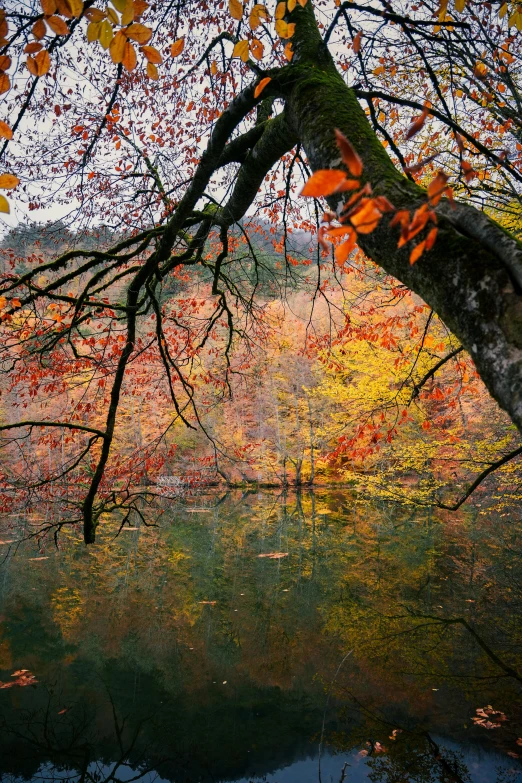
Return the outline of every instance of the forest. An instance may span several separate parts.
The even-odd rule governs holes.
[[[192,0],[0,0],[0,727],[0,782],[171,783],[517,783],[522,780],[520,555],[522,551],[522,4],[514,0]]]

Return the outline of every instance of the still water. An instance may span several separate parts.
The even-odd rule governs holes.
[[[0,689],[0,781],[84,782],[127,781],[318,783],[522,783],[522,515],[519,509],[494,511],[472,506],[458,514],[359,501],[341,491],[282,495],[250,493],[204,494],[181,503],[167,500],[158,526],[126,529],[114,540],[114,528],[103,528],[98,545],[87,549],[72,532],[61,534],[60,549],[31,540],[16,548],[13,543],[31,530],[30,522],[4,521],[0,547],[0,681],[13,686]]]

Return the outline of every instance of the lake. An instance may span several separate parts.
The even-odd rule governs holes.
[[[137,526],[117,534],[114,525],[101,525],[99,543],[87,549],[76,532],[62,530],[58,547],[34,538],[15,544],[30,533],[35,520],[3,519],[0,549],[0,781],[25,781],[225,783],[361,783],[512,783],[522,783],[522,509],[471,505],[454,514],[434,509],[364,501],[347,492],[320,490],[298,493],[203,493],[183,500],[165,500],[157,527]]]

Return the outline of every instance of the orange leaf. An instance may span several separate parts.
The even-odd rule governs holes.
[[[250,45],[250,49],[252,54],[256,60],[261,60],[263,56],[264,52],[264,47],[261,41],[255,38],[254,38]]]
[[[360,177],[363,170],[363,163],[350,141],[337,129],[335,129],[335,133],[337,144],[340,150],[343,162],[354,177]]]
[[[164,61],[161,54],[155,47],[146,45],[139,48],[144,55],[149,63],[160,64]]]
[[[113,38],[109,46],[109,50],[112,61],[116,64],[121,63],[123,59],[127,42],[127,38],[125,34],[122,30],[119,30]]]
[[[7,173],[3,173],[5,174],[0,175],[0,189],[8,189],[10,190],[15,188],[20,182],[19,178],[14,175]]]
[[[9,56],[5,55],[0,55],[0,70],[3,71],[7,71],[11,64],[11,59]],[[33,45],[41,46],[42,45],[36,44],[32,44]],[[28,46],[31,45],[30,43]],[[26,51],[26,49],[23,50]]]
[[[286,58],[289,62],[292,60],[293,54],[292,44],[293,43],[289,42],[285,45],[284,53]]]
[[[361,49],[362,31],[359,31],[356,35],[353,40],[353,49],[355,53],[359,53],[360,49]]]
[[[342,170],[329,169],[324,170],[319,170],[312,174],[304,186],[301,192],[301,196],[312,197],[327,196],[332,194],[345,178],[345,174]]]
[[[249,20],[249,25],[251,30],[255,30],[261,23],[261,18],[267,19],[268,15],[267,11],[264,5],[256,3],[253,7],[250,13]]]
[[[52,31],[57,35],[68,35],[70,31],[67,23],[60,17],[54,15],[46,18],[46,22]]]
[[[237,20],[241,20],[243,15],[244,8],[242,3],[237,0],[229,0],[229,12],[232,17]]]
[[[282,20],[286,13],[286,3],[284,2],[278,2],[277,7],[276,5],[275,19],[278,20]]]
[[[427,236],[425,242],[425,250],[427,251],[431,250],[435,242],[438,230],[436,226],[430,230],[430,231]]]
[[[210,66],[210,71],[211,75],[216,75],[216,74],[218,70],[217,62],[214,60],[213,60]]]
[[[374,198],[375,206],[383,213],[396,211],[394,205],[384,196],[378,196]]]
[[[10,89],[10,79],[8,75],[4,73],[0,73],[0,94],[2,94],[6,92]]]
[[[264,77],[259,83],[256,87],[254,93],[254,98],[258,98],[259,96],[267,85],[271,80],[271,77]]]
[[[29,42],[24,48],[24,53],[29,54],[34,54],[39,51],[43,48],[43,44],[36,42]],[[0,63],[0,70],[6,70],[2,68]],[[0,57],[0,61],[3,59]],[[5,59],[10,59],[9,57]]]
[[[45,75],[50,69],[51,64],[49,55],[47,51],[44,49],[37,53],[34,58],[30,56],[27,61],[27,65],[28,69],[33,76],[39,77]]]
[[[335,257],[336,261],[340,264],[344,264],[355,247],[357,239],[357,234],[354,229],[352,233],[347,241],[339,245],[335,250]]]
[[[352,179],[344,179],[336,189],[335,192],[337,193],[349,191],[358,189],[360,186],[360,181]]]
[[[13,136],[13,132],[11,128],[4,121],[0,121],[0,137],[10,140]]]
[[[172,57],[178,57],[183,51],[185,42],[185,38],[181,38],[170,45],[170,52]]]
[[[467,161],[463,160],[462,163],[462,172],[463,170],[465,180],[468,182],[477,176],[477,173]]]
[[[424,125],[427,117],[427,111],[423,109],[423,112],[417,117],[413,119],[405,134],[405,138],[409,139],[416,135],[420,131]]]
[[[428,196],[432,204],[436,207],[443,193],[446,189],[446,185],[448,177],[443,171],[439,171],[434,179],[430,183],[427,189]]]
[[[158,70],[155,64],[149,62],[148,61],[146,70],[149,77],[150,78],[156,81],[159,79],[159,75]]]
[[[38,40],[40,40],[45,37],[46,33],[46,27],[43,19],[38,19],[34,24],[32,28],[32,33],[34,37]]]
[[[127,71],[130,72],[135,68],[137,63],[137,59],[136,52],[132,43],[126,41],[123,57],[121,62]]]
[[[410,256],[410,264],[413,265],[421,256],[425,250],[426,240],[423,240],[412,249]]]
[[[376,207],[373,199],[366,199],[365,203],[361,202],[361,206],[354,215],[350,216],[351,221],[359,233],[367,234],[372,232],[377,226],[382,216],[380,210]]]
[[[54,14],[57,10],[57,6],[55,0],[40,0],[40,4],[43,12],[46,16],[50,16]]]
[[[144,25],[140,23],[132,23],[129,27],[125,28],[125,32],[128,38],[130,38],[140,44],[145,44],[149,41],[152,36],[152,30]]]
[[[392,227],[396,225],[400,225],[404,227],[408,225],[410,221],[410,215],[409,211],[405,210],[400,210],[396,212],[396,213],[390,221],[389,225]]]

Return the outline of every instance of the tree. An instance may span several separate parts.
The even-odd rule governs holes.
[[[292,233],[293,226],[315,234],[321,219],[316,201],[308,213],[296,194],[309,172],[329,172],[310,193],[328,197],[330,233],[322,227],[314,267],[317,296],[325,296],[325,276],[335,280],[349,261],[350,245],[330,258],[323,239],[340,234],[426,301],[468,350],[490,393],[522,428],[522,248],[500,223],[507,221],[518,230],[520,112],[518,102],[520,47],[516,30],[522,23],[517,5],[502,4],[497,18],[492,8],[456,0],[453,19],[445,0],[439,5],[337,3],[288,0],[273,8],[231,0],[229,7],[185,0],[150,6],[143,0],[116,0],[105,9],[94,0],[46,0],[25,4],[9,3],[0,14],[2,43],[0,89],[6,93],[3,158],[10,171],[0,177],[0,187],[17,186],[31,210],[48,202],[72,205],[70,217],[79,227],[101,223],[120,237],[102,247],[76,247],[23,273],[7,272],[2,277],[3,367],[11,381],[20,366],[34,381],[34,395],[41,404],[48,393],[49,361],[76,383],[82,374],[83,396],[96,399],[96,421],[82,419],[75,403],[63,405],[59,421],[42,416],[1,424],[11,445],[28,447],[34,431],[65,429],[77,449],[62,473],[77,474],[85,493],[80,507],[86,542],[92,542],[100,515],[111,508],[136,508],[131,491],[119,496],[107,480],[119,406],[132,366],[146,350],[163,367],[163,383],[176,417],[195,427],[198,420],[196,393],[206,383],[225,396],[231,374],[248,368],[248,346],[263,333],[265,302],[258,298],[258,281],[274,271],[257,253],[249,234],[271,234],[285,258],[277,284],[286,288],[296,268],[311,266],[311,257]],[[188,296],[165,297],[174,279],[190,287]],[[282,237],[255,219],[256,211],[282,229]],[[355,209],[342,213],[348,188],[354,188]],[[500,222],[472,205],[488,200]],[[420,111],[411,123],[397,105]],[[447,179],[450,171],[455,178],[455,200]],[[0,209],[10,209],[3,196]]]

